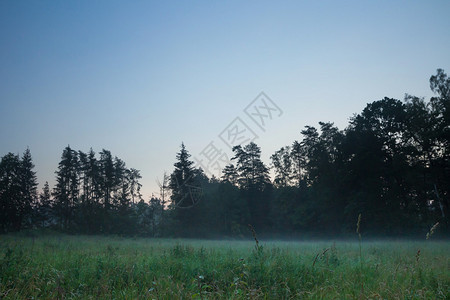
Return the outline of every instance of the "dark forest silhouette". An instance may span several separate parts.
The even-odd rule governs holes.
[[[26,228],[51,228],[72,233],[199,237],[218,236],[236,237],[247,233],[249,223],[262,235],[325,235],[341,236],[354,231],[354,225],[359,213],[363,215],[362,231],[368,234],[393,236],[424,235],[434,223],[439,222],[439,230],[443,236],[449,233],[448,221],[450,190],[450,80],[442,69],[430,78],[430,87],[436,96],[428,100],[409,95],[403,101],[387,98],[368,104],[361,113],[353,116],[345,130],[340,130],[331,123],[319,122],[319,128],[307,126],[301,131],[302,139],[279,149],[270,157],[275,176],[272,182],[269,176],[269,167],[260,160],[261,149],[254,143],[233,148],[232,164],[225,167],[221,178],[208,178],[201,169],[196,169],[184,144],[177,154],[174,172],[162,179],[160,197],[152,197],[148,203],[142,200],[139,170],[126,167],[125,162],[103,149],[98,156],[92,149],[87,153],[65,147],[56,174],[56,184],[52,191],[46,182],[41,193],[37,193],[37,180],[29,148],[21,157],[10,152],[0,159],[0,225],[3,232],[16,231]]]

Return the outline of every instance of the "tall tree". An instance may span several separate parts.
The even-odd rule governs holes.
[[[37,205],[37,181],[36,172],[33,170],[35,166],[32,161],[32,157],[29,148],[27,148],[24,153],[21,160],[21,180],[21,190],[22,198],[19,205],[20,213],[23,217],[23,225],[29,226],[33,223],[32,216],[32,211]]]
[[[180,151],[176,156],[177,161],[174,165],[175,168],[170,177],[169,186],[171,190],[171,202],[170,206],[173,211],[175,221],[177,222],[177,234],[184,235],[192,235],[194,229],[199,221],[198,215],[199,216],[196,205],[198,204],[200,195],[197,193],[201,192],[201,188],[199,180],[199,171],[193,167],[194,162],[190,160],[190,155],[186,149],[184,143],[182,143]]]
[[[38,214],[39,226],[43,228],[46,227],[50,226],[52,223],[53,216],[52,215],[52,202],[50,188],[48,182],[45,182],[44,187],[43,185],[42,191],[39,195],[39,202],[38,211],[37,209]]]
[[[358,213],[362,212],[369,216],[366,223],[368,230],[389,233],[395,232],[402,225],[405,203],[408,193],[406,175],[409,171],[406,137],[406,120],[407,116],[405,104],[395,99],[386,98],[368,104],[362,113],[353,118],[346,134],[345,151],[347,166],[353,178],[349,181],[354,183],[346,212],[352,212],[348,215],[349,219],[355,218]]]
[[[435,117],[437,130],[437,141],[440,149],[439,156],[434,160],[433,169],[435,192],[434,203],[438,203],[440,208],[442,221],[444,221],[445,227],[448,229],[450,225],[448,219],[450,211],[450,127],[450,79],[442,69],[438,69],[436,75],[431,76],[430,81],[430,89],[438,96],[430,98],[430,102],[433,110],[433,116]]]
[[[139,179],[143,178],[142,177],[139,170],[132,168],[127,170],[127,177],[128,175],[130,194],[132,203],[134,204],[140,201],[142,198],[141,190],[142,184],[139,183]]]
[[[169,184],[170,184],[170,176],[165,172],[164,171],[162,181],[161,183],[158,179],[157,183],[160,190],[159,197],[161,205],[160,208],[160,220],[159,227],[161,236],[162,235],[167,231],[167,222],[165,209],[166,209],[169,201],[171,192]]]
[[[260,157],[261,155],[261,149],[253,142],[243,147],[239,145],[234,147],[233,148],[234,156],[231,160],[236,160],[237,169],[239,178],[238,177],[238,182],[241,188],[248,189],[250,188],[260,190],[264,190],[267,183],[270,183],[269,173],[268,169],[262,161]]]
[[[99,167],[101,183],[100,186],[102,191],[103,199],[103,203],[106,214],[111,207],[112,203],[112,193],[116,184],[115,171],[114,165],[113,158],[110,151],[103,149],[100,153]]]
[[[242,197],[247,203],[250,214],[250,221],[258,230],[270,228],[270,221],[269,217],[270,211],[271,187],[268,169],[262,161],[260,157],[261,155],[261,149],[253,142],[243,147],[239,145],[232,148],[235,156],[231,159],[236,161],[236,168],[238,172],[238,183],[241,190]]]
[[[196,172],[193,166],[193,161],[189,160],[190,156],[191,156],[186,149],[184,143],[182,143],[180,152],[177,153],[176,157],[177,161],[174,165],[175,168],[170,177],[169,187],[170,187],[172,192],[171,197],[171,206],[178,208],[189,207],[193,205],[193,199],[191,199],[191,187],[197,187]]]
[[[272,164],[275,171],[275,177],[274,182],[277,187],[285,187],[291,185],[294,178],[293,171],[293,166],[291,154],[291,148],[288,146],[281,148],[277,151],[271,156]]]
[[[291,148],[291,154],[290,152],[292,167],[292,179],[296,186],[299,188],[304,181],[306,170],[305,171],[306,165],[306,154],[303,148],[301,143],[297,141],[294,141]]]
[[[222,182],[226,183],[227,182],[235,186],[237,186],[238,182],[238,173],[234,165],[232,164],[226,165],[222,172],[222,176],[221,178]]]
[[[155,237],[160,236],[161,233],[160,228],[162,218],[162,214],[163,210],[161,199],[155,197],[151,197],[148,207],[149,212],[148,219],[149,217],[150,232],[151,236]]]
[[[37,183],[36,174],[33,170],[34,166],[32,159],[30,150],[26,149],[21,160],[19,156],[9,153],[2,158],[0,164],[0,203],[1,217],[2,221],[0,221],[3,231],[14,230],[19,230],[24,227],[31,226],[33,222],[33,206],[37,206],[37,191],[36,193]]]
[[[53,195],[55,199],[55,208],[56,214],[59,220],[60,227],[65,230],[69,229],[73,225],[74,217],[74,211],[78,203],[79,189],[79,178],[78,174],[79,166],[79,162],[77,152],[71,149],[69,145],[63,151],[56,175],[56,185],[53,192]]]
[[[21,172],[22,171],[20,157],[12,153],[9,153],[2,157],[0,164],[0,222],[2,227],[2,231],[5,232],[11,230],[20,230],[22,226],[23,217],[22,210],[23,212],[22,195]]]

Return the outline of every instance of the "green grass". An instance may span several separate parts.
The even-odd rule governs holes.
[[[450,299],[450,242],[427,241],[419,242],[362,242],[362,267],[358,242],[325,241],[321,242],[260,242],[261,247],[257,250],[254,241],[220,241],[118,238],[91,236],[43,235],[35,236],[16,235],[0,235],[0,299],[218,299],[287,299],[292,298],[333,299]]]

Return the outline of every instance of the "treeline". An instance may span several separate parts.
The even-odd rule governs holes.
[[[110,233],[152,236],[239,236],[248,234],[248,224],[252,224],[259,234],[293,236],[329,235],[340,236],[354,232],[357,215],[363,214],[362,230],[365,234],[390,236],[423,235],[439,221],[437,233],[446,236],[449,232],[448,222],[450,187],[450,78],[439,68],[437,74],[430,77],[430,88],[437,95],[428,100],[406,95],[404,101],[387,98],[368,104],[361,113],[353,116],[346,130],[340,130],[331,123],[320,122],[318,127],[307,126],[301,132],[301,139],[281,148],[272,155],[270,166],[261,161],[261,149],[254,143],[233,148],[232,164],[225,167],[221,178],[208,178],[201,169],[195,168],[184,143],[177,154],[173,172],[164,176],[160,186],[160,195],[145,203],[140,193],[139,170],[126,168],[125,163],[105,149],[98,156],[91,150],[87,153],[65,148],[56,175],[56,185],[51,191],[47,183],[38,196],[30,151],[26,150],[22,157],[9,153],[2,158],[0,165],[1,226],[3,231],[34,227],[49,227],[76,233]],[[275,176],[272,181],[268,173],[271,167]]]
[[[141,208],[142,196],[140,192],[141,186],[139,182],[141,176],[138,170],[126,167],[125,163],[117,157],[113,157],[110,151],[102,150],[98,158],[92,148],[88,153],[72,150],[69,145],[63,151],[56,175],[56,184],[52,191],[46,181],[41,193],[37,193],[37,179],[29,148],[25,152],[23,157],[9,153],[3,157],[0,163],[0,199],[2,215],[1,224],[3,231],[17,230],[33,227],[49,227],[71,232],[96,233],[121,233],[132,234],[138,231],[139,222],[134,222],[136,212]]]

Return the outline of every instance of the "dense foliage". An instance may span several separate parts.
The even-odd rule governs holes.
[[[247,225],[252,224],[260,234],[292,235],[317,234],[340,235],[354,231],[353,224],[359,214],[363,215],[362,231],[366,233],[394,236],[409,234],[423,235],[439,221],[439,232],[444,235],[449,233],[448,223],[450,192],[450,80],[442,69],[438,69],[436,74],[430,78],[430,88],[437,95],[429,100],[407,95],[403,101],[386,98],[368,104],[362,112],[353,116],[348,127],[342,131],[329,122],[319,122],[319,127],[307,126],[301,133],[301,139],[281,148],[271,156],[271,167],[275,175],[272,182],[269,176],[269,168],[261,159],[261,150],[255,143],[234,146],[232,164],[225,167],[221,178],[208,178],[201,169],[196,169],[184,144],[177,155],[172,174],[164,176],[159,197],[154,197],[145,203],[140,195],[139,170],[126,168],[125,163],[107,150],[102,150],[98,158],[92,149],[87,153],[69,148],[64,149],[56,174],[56,185],[51,192],[47,183],[38,197],[36,190],[36,178],[29,149],[22,158],[10,153],[1,158],[0,169],[1,227],[3,231],[18,230],[24,227],[52,227],[71,232],[135,234],[154,236],[238,236],[248,233]]]

